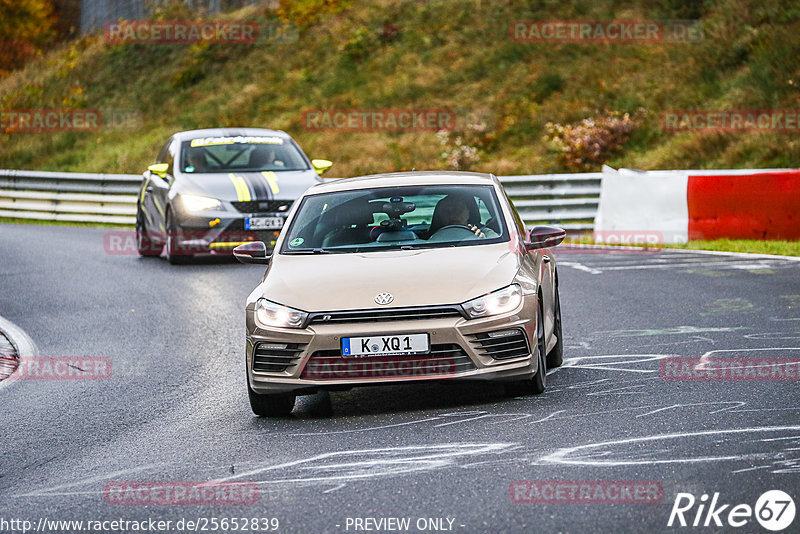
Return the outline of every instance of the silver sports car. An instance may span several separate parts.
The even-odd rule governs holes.
[[[544,225],[527,230],[496,176],[483,174],[447,172],[410,172],[345,179],[317,185],[306,191],[292,208],[271,257],[261,241],[238,246],[233,253],[242,262],[268,264],[264,278],[246,302],[247,386],[252,409],[258,415],[286,415],[292,411],[296,396],[324,389],[344,389],[356,386],[427,380],[502,380],[510,394],[540,394],[546,387],[546,369],[562,364],[562,328],[556,262],[549,248],[562,242],[565,230]]]

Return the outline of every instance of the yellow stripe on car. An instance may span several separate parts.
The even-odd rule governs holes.
[[[261,173],[266,180],[273,194],[276,194],[280,192],[278,181],[276,174],[272,171],[262,171]]]
[[[163,207],[156,196],[152,198],[154,205],[159,212],[162,216],[166,213]]]
[[[251,241],[239,241],[235,242],[216,242],[209,244],[210,249],[225,248],[235,248],[235,247],[243,244],[253,242]]]
[[[148,177],[145,181],[142,187],[141,192],[140,203],[143,203],[146,191],[149,184],[150,178]]]
[[[233,173],[229,173],[229,178],[232,182],[235,188],[237,193],[237,197],[239,201],[251,201],[251,196],[250,191],[248,185],[242,177],[234,175]]]

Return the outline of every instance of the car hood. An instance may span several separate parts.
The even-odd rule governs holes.
[[[489,245],[452,247],[406,251],[399,250],[364,253],[298,255],[275,255],[261,287],[262,296],[274,302],[309,312],[368,309],[376,308],[458,304],[511,284],[519,268],[519,255],[511,251],[507,242]],[[387,306],[379,306],[374,299],[381,292],[390,292],[395,299]]]
[[[316,172],[312,170],[302,171],[278,171],[271,173],[267,176],[260,172],[239,172],[225,173],[181,174],[179,193],[202,195],[230,202],[250,200],[267,200],[275,198],[282,199],[294,199],[299,197],[305,190],[319,182]]]

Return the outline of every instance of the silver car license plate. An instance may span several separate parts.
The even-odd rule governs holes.
[[[378,335],[363,337],[354,337],[342,338],[342,356],[355,358],[389,356],[396,356],[426,354],[430,352],[429,334],[418,334]]]
[[[283,217],[256,217],[245,219],[245,230],[278,230],[282,228],[284,221]]]

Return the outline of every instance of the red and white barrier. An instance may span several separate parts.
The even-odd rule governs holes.
[[[728,238],[759,239],[800,239],[800,170],[792,169],[688,171],[650,171],[642,172],[625,169],[615,170],[604,166],[598,213],[595,222],[596,239],[605,241],[608,235],[638,235],[659,236],[662,243],[682,243],[690,240]]]

